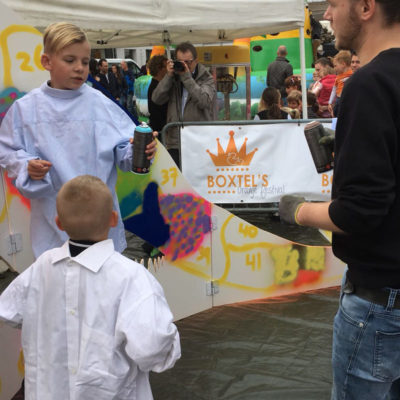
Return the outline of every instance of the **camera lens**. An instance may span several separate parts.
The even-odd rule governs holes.
[[[174,63],[174,70],[177,71],[184,71],[185,69],[183,63],[179,61],[175,60]]]

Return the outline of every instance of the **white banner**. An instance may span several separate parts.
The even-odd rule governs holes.
[[[318,175],[304,135],[304,123],[293,122],[289,123],[233,126],[226,125],[188,126],[181,129],[181,149],[183,174],[198,193],[211,202],[218,203],[266,203],[279,201],[280,197],[285,194],[301,194],[308,200],[326,201],[330,199],[331,191],[332,171]]]

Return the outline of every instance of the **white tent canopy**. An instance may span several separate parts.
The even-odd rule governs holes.
[[[304,23],[304,0],[253,0],[249,1],[237,0],[146,0],[142,1],[130,0],[21,0],[3,0],[1,1],[22,17],[26,23],[42,30],[50,23],[58,21],[68,21],[76,24],[86,31],[93,48],[112,47],[132,47],[167,44],[166,40],[175,43],[188,40],[194,43],[212,43],[232,40],[238,38],[277,32],[301,27]]]

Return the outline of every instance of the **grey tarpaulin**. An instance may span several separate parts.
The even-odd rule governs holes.
[[[331,339],[333,318],[338,305],[339,287],[280,297],[216,307],[176,322],[181,336],[182,356],[173,369],[160,374],[151,373],[151,383],[155,400],[260,400],[264,399],[273,400],[322,400],[330,398],[331,380]]]

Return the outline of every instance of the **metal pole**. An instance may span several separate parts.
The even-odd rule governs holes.
[[[307,90],[306,83],[307,85],[306,77],[306,73],[305,69],[306,65],[305,60],[305,49],[304,28],[304,24],[300,27],[299,31],[300,51],[301,78],[302,94],[302,101],[303,119],[308,119],[307,104]]]
[[[251,80],[250,67],[248,64],[246,67],[245,65],[246,77],[246,118],[248,121],[251,117]]]
[[[166,50],[166,54],[168,59],[172,58],[171,57],[170,45],[171,43],[169,32],[166,29],[162,34],[162,38],[163,44]]]

